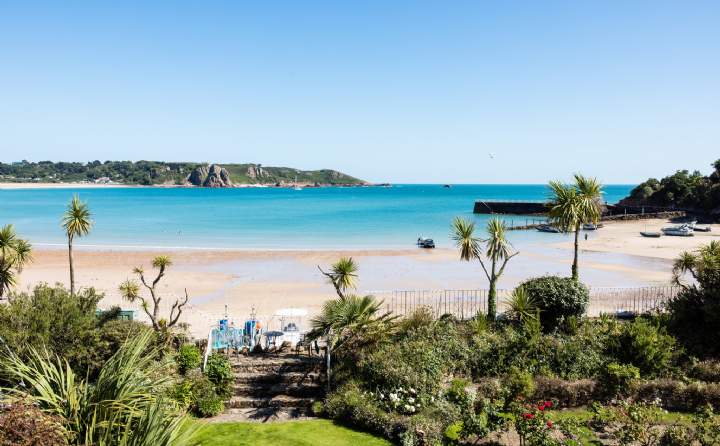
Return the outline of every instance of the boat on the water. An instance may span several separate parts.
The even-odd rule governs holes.
[[[661,237],[662,233],[660,232],[646,231],[642,231],[640,232],[641,236],[646,237],[653,238],[657,238]]]
[[[688,224],[682,224],[682,225],[664,228],[661,229],[662,233],[669,236],[681,236],[685,237],[694,235],[692,227]]]
[[[537,230],[541,232],[554,233],[558,233],[562,232],[560,229],[554,226],[545,224],[547,225],[541,225],[536,228]]]
[[[417,246],[421,248],[435,248],[435,244],[433,239],[429,238],[427,238],[420,236],[417,240]]]

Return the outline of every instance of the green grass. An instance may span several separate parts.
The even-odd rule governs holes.
[[[214,445],[241,446],[273,446],[277,445],[288,446],[387,446],[391,444],[385,440],[366,433],[353,430],[336,424],[328,420],[305,420],[273,423],[230,422],[224,423],[205,423],[193,437],[191,444],[197,446]]]

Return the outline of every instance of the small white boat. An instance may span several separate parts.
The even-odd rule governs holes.
[[[560,229],[554,226],[550,225],[541,225],[536,228],[536,229],[541,232],[554,233],[558,233],[562,232]]]
[[[583,223],[582,229],[588,231],[596,230],[603,227],[603,224],[599,223],[600,224],[590,223],[585,223],[584,225]]]
[[[297,182],[297,176],[296,174],[293,190],[294,190],[298,191],[303,190],[302,187],[299,186]]]
[[[686,237],[694,235],[692,227],[688,224],[682,224],[682,225],[664,228],[661,229],[663,234],[669,236],[681,236]]]

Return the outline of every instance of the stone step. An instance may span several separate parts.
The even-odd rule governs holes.
[[[231,364],[240,366],[249,365],[285,365],[308,364],[315,365],[323,363],[323,358],[318,356],[310,357],[306,356],[284,355],[275,356],[271,355],[266,356],[247,356],[231,357],[230,360]]]
[[[260,385],[270,383],[305,384],[322,382],[324,379],[324,374],[318,371],[310,372],[298,372],[276,373],[257,372],[239,373],[235,373],[235,384],[256,384]]]
[[[234,386],[234,394],[237,396],[262,397],[273,397],[283,395],[298,397],[323,397],[324,387],[318,384],[303,385],[291,384],[270,384],[268,385],[238,385]]]
[[[312,398],[294,397],[282,395],[273,398],[261,397],[257,397],[235,396],[226,402],[226,407],[232,409],[255,408],[309,408],[316,399]]]
[[[322,369],[321,364],[315,363],[299,363],[283,363],[279,364],[273,363],[236,364],[233,364],[233,370],[236,375],[250,373],[280,373],[303,372],[307,372],[318,371]]]

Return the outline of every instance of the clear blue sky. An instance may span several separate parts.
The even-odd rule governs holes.
[[[568,177],[574,170],[594,175],[609,183],[631,183],[684,168],[710,171],[709,163],[720,156],[720,1],[467,1],[197,2],[101,2],[59,1],[48,3],[0,1],[0,161],[141,159],[263,163],[311,169],[334,168],[374,181],[411,182],[528,183]]]

